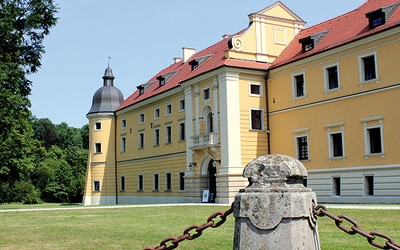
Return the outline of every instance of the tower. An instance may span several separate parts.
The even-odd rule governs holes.
[[[83,205],[92,205],[117,204],[116,188],[116,176],[115,137],[115,111],[120,105],[124,99],[121,91],[114,86],[114,78],[111,68],[108,66],[105,71],[103,78],[103,86],[96,91],[93,97],[92,105],[87,115],[89,122],[89,153],[85,187],[83,199]]]

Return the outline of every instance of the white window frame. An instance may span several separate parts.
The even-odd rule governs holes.
[[[166,172],[165,175],[165,184],[164,191],[172,191],[172,173],[170,172]],[[170,184],[170,185],[169,189],[168,187],[168,180]],[[169,177],[169,181],[168,179]]]
[[[94,153],[99,154],[103,153],[102,152],[102,143],[96,142],[94,144]],[[101,146],[100,147],[100,151],[97,150],[97,145]]]
[[[274,27],[274,42],[275,44],[286,45],[287,43],[286,33],[286,29],[281,27]],[[279,31],[283,31],[283,35],[284,37],[283,36],[284,41],[278,41],[277,38],[277,33],[278,29]]]
[[[382,158],[384,158],[385,152],[384,148],[383,127],[383,116],[376,116],[378,117],[373,117],[362,119],[361,122],[363,123],[364,139],[364,150],[365,158],[368,159],[368,157],[373,156],[382,156]],[[381,148],[381,152],[379,153],[371,153],[370,136],[369,129],[379,128],[380,130]]]
[[[324,87],[325,95],[327,92],[340,91],[341,89],[340,78],[339,63],[334,63],[336,64],[333,64],[326,66],[323,68],[324,72]],[[338,86],[339,87],[335,88],[330,89],[329,86],[329,78],[328,69],[332,68],[335,67],[337,68],[337,72]]]
[[[359,74],[359,80],[360,80],[359,84],[362,85],[368,83],[374,82],[378,82],[379,84],[378,66],[377,63],[377,52],[375,51],[372,52],[367,54],[360,55],[358,58]],[[373,79],[367,80],[365,80],[365,76],[364,59],[371,56],[374,56],[375,76],[377,76]]]
[[[139,132],[138,135],[138,147],[139,149],[143,149],[145,146],[145,133],[143,132]],[[143,143],[142,140],[142,135],[143,137]]]
[[[292,74],[292,96],[293,100],[300,99],[305,99],[307,97],[306,84],[306,80],[305,71],[301,71],[303,72],[299,72]],[[303,75],[303,95],[301,96],[297,96],[297,86],[296,77],[302,75]]]
[[[94,125],[94,130],[97,131],[101,131],[102,129],[102,122],[98,121],[99,122],[95,122]],[[100,128],[97,128],[97,126],[98,124]]]
[[[153,173],[153,178],[152,185],[153,183],[152,187],[152,191],[159,191],[160,187],[160,174],[158,173]],[[157,187],[156,184],[156,177],[154,176],[157,176]]]
[[[125,192],[126,190],[126,176],[124,175],[120,175],[120,192]],[[122,179],[124,179],[123,183],[122,180]],[[122,185],[123,184],[125,185]]]
[[[158,107],[154,109],[154,120],[156,120],[160,119],[160,108]]]
[[[165,112],[166,116],[171,116],[172,114],[172,104],[170,103],[168,104],[166,104],[166,108]]]
[[[185,99],[180,99],[179,102],[179,112],[181,112],[185,111],[186,107]],[[182,106],[182,102],[183,104],[183,109]]]
[[[144,174],[138,174],[137,177],[138,186],[137,187],[137,191],[142,192],[144,189]],[[139,187],[141,186],[142,188]]]
[[[126,147],[127,145],[126,140],[126,136],[122,136],[121,139],[121,145],[120,152],[126,152]]]
[[[340,123],[329,124],[325,126],[327,129],[328,149],[328,160],[330,161],[336,159],[344,159],[345,157],[345,153],[344,134],[344,122],[340,122]],[[334,148],[332,136],[334,134],[341,134],[342,152],[342,156],[334,156]]]
[[[121,129],[125,129],[127,126],[127,120],[126,119],[122,119],[121,122]]]
[[[249,124],[250,130],[255,131],[263,131],[264,129],[264,109],[260,108],[250,108],[249,110],[250,122],[250,126]],[[260,129],[254,128],[253,127],[253,120],[252,111],[261,111],[261,118],[260,122],[261,127]]]
[[[139,116],[139,124],[143,124],[145,121],[145,114],[144,113],[140,113]]]
[[[311,159],[310,149],[310,145],[309,128],[305,128],[303,129],[293,130],[294,136],[294,147],[296,158],[297,159],[300,161],[310,161]],[[297,142],[299,137],[306,137],[307,139],[307,153],[308,159],[299,159],[299,150]]]
[[[94,180],[93,183],[93,191],[96,192],[101,192],[101,181],[99,180]],[[98,187],[99,187],[97,191],[96,188],[96,184],[94,183],[98,183]]]
[[[171,144],[172,142],[172,125],[167,125],[165,128],[165,144]],[[168,137],[168,128],[170,131],[170,138],[169,138]],[[170,142],[169,140],[167,139],[170,139]]]
[[[249,96],[256,97],[263,97],[263,87],[261,83],[259,82],[250,82],[252,81],[248,82],[249,92]],[[259,94],[255,94],[251,92],[251,86],[254,85],[259,86],[259,90],[260,92]]]
[[[178,174],[178,192],[184,192],[185,190],[185,179],[184,181],[185,175],[185,171],[179,171]],[[180,178],[183,178],[183,182],[182,184],[182,179]],[[183,186],[183,189],[181,189],[181,186]]]

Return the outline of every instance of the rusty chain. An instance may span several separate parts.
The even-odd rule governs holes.
[[[216,212],[209,216],[206,223],[199,226],[193,225],[189,227],[184,230],[182,235],[178,237],[169,237],[162,240],[158,246],[154,247],[148,247],[142,250],[167,250],[174,249],[178,247],[179,243],[185,240],[192,240],[202,235],[202,231],[210,227],[213,228],[219,227],[221,225],[226,221],[226,217],[233,213],[233,204],[232,202],[230,209],[224,212]],[[219,216],[220,219],[217,223],[213,221]]]
[[[335,221],[336,226],[340,229],[348,234],[352,235],[359,234],[365,237],[371,245],[381,249],[389,249],[400,250],[400,245],[396,243],[388,236],[384,234],[377,232],[369,232],[365,231],[359,227],[358,223],[351,218],[347,216],[343,215],[336,216],[328,212],[326,207],[321,205],[317,205],[314,209],[314,215],[321,217],[327,216],[328,217]],[[383,245],[375,241],[378,237],[386,240],[385,244]],[[341,224],[345,221],[349,222],[352,226],[348,228]]]

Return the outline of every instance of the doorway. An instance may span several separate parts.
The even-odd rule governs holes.
[[[209,202],[211,203],[215,203],[217,192],[217,188],[216,183],[217,185],[216,176],[216,172],[217,174],[216,168],[213,163],[214,163],[214,160],[210,160],[209,164],[208,165],[208,180],[209,198]]]

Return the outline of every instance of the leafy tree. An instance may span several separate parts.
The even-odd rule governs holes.
[[[42,145],[43,146],[47,149],[48,149],[56,143],[57,139],[57,133],[55,125],[47,118],[40,118],[42,119],[33,118],[32,124],[34,131],[34,138],[40,141]]]
[[[52,0],[1,0],[0,6],[0,112],[0,202],[20,201],[27,202],[35,202],[39,194],[32,185],[30,178],[35,167],[34,150],[37,145],[33,137],[33,131],[29,119],[31,115],[29,108],[30,104],[28,97],[31,91],[31,83],[26,76],[36,72],[41,65],[40,62],[41,56],[44,52],[43,39],[49,32],[51,27],[55,26],[57,20],[55,16],[57,9]]]

